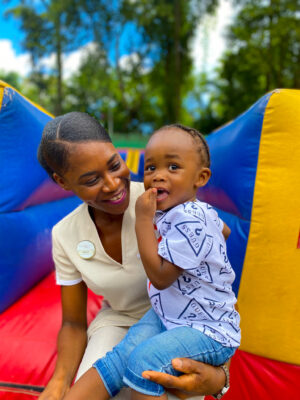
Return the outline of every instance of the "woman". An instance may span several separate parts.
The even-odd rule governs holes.
[[[130,174],[126,165],[117,152],[104,128],[90,116],[83,113],[73,112],[54,119],[46,125],[38,151],[38,159],[53,180],[64,189],[73,191],[84,203],[58,223],[53,229],[53,256],[56,268],[57,283],[61,285],[63,320],[58,339],[58,357],[54,373],[40,399],[62,399],[69,389],[77,370],[77,379],[90,367],[95,360],[102,356],[123,338],[129,326],[135,323],[149,309],[149,302],[146,291],[146,277],[139,257],[134,227],[135,223],[134,207],[136,199],[144,190],[142,183],[130,183]],[[174,367],[187,374],[178,378],[152,372],[148,374],[153,380],[166,386],[185,391],[190,395],[219,393],[225,385],[225,375],[223,370],[189,360],[174,360]],[[87,333],[86,307],[87,297],[87,287],[104,297],[103,307],[91,324]],[[116,398],[125,400],[127,389],[123,389]]]

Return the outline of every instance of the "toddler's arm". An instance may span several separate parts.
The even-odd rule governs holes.
[[[151,282],[157,289],[162,290],[168,287],[182,274],[182,269],[164,259],[158,255],[158,246],[153,224],[153,220],[156,209],[156,198],[157,194],[156,189],[149,189],[139,197],[136,203],[136,231],[138,246],[142,262],[148,277]]]
[[[227,240],[231,232],[231,229],[227,226],[225,222],[223,220],[223,228],[222,233],[225,239],[226,240]]]

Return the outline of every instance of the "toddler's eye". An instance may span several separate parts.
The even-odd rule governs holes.
[[[149,165],[145,167],[145,171],[154,171],[155,170],[155,166],[153,165]]]
[[[178,165],[174,164],[170,164],[172,165],[169,165],[169,170],[174,171],[178,169],[179,168]]]

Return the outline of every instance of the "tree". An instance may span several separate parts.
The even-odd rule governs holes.
[[[260,97],[266,93],[276,88],[300,88],[300,17],[299,13],[300,5],[300,0],[235,0],[234,2],[239,9],[236,19],[228,34],[229,49],[225,55],[218,75],[216,87],[223,114],[226,120],[233,118],[246,109]]]
[[[23,47],[30,52],[33,68],[33,72],[29,78],[32,84],[25,87],[34,95],[40,98],[33,98],[47,107],[50,103],[50,110],[56,114],[73,109],[87,110],[96,115],[104,115],[116,129],[125,132],[136,130],[148,131],[170,122],[191,120],[183,102],[192,83],[191,77],[192,63],[190,52],[190,42],[201,17],[207,12],[213,12],[219,0],[162,0],[158,2],[154,0],[120,0],[116,1],[100,0],[38,0],[34,2],[22,0],[20,5],[10,10],[11,14],[20,19],[22,27],[26,34]],[[78,71],[67,81],[63,82],[63,55],[89,41],[89,51],[84,58]],[[41,67],[41,59],[52,54],[56,55],[56,66],[53,72]]]
[[[150,77],[153,94],[156,98],[157,107],[161,110],[161,119],[160,124],[173,122],[182,120],[183,104],[183,100],[189,87],[192,64],[190,52],[190,42],[193,37],[197,25],[202,17],[208,12],[213,12],[218,3],[218,0],[173,0],[163,0],[159,2],[152,0],[141,0],[138,2],[128,1],[123,3],[122,11],[131,19],[136,23],[143,40],[144,45],[148,45],[149,50],[147,56],[151,60],[152,66]]]
[[[34,2],[27,0],[22,0],[19,5],[10,9],[6,14],[12,15],[21,21],[21,27],[26,34],[23,44],[23,47],[30,53],[33,70],[35,77],[42,74],[42,67],[39,62],[44,57],[55,53],[55,65],[56,87],[55,99],[53,99],[54,109],[55,114],[61,114],[63,109],[63,54],[74,48],[74,33],[77,29],[78,16],[72,0],[65,0],[62,2],[58,0],[42,0]]]
[[[22,80],[20,75],[16,72],[10,71],[12,72],[7,72],[0,70],[0,80],[1,80],[7,83],[15,88],[15,89],[20,90],[21,88],[21,82]]]
[[[97,114],[100,108],[103,114],[107,117],[113,113],[115,129],[125,132],[138,129],[151,130],[168,122],[185,119],[188,113],[184,113],[183,100],[191,82],[190,78],[192,67],[189,49],[189,43],[194,33],[200,17],[206,12],[213,11],[218,1],[198,1],[166,0],[159,2],[153,0],[136,2],[131,0],[120,0],[116,2],[109,2],[105,0],[76,0],[76,4],[81,20],[80,24],[90,30],[95,47],[83,63],[71,85],[73,94],[78,93],[73,99],[71,103],[81,107],[88,107],[81,100],[93,99],[89,106]],[[85,74],[89,71],[89,85],[85,84]],[[99,97],[95,99],[96,91]]]

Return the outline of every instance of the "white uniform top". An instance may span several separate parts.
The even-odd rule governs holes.
[[[89,213],[87,204],[83,203],[54,226],[52,233],[53,245],[53,257],[56,269],[56,277],[58,285],[73,285],[83,280],[94,293],[102,295],[110,307],[103,307],[97,317],[100,326],[130,326],[143,316],[150,306],[146,288],[146,277],[143,266],[139,257],[135,231],[135,203],[138,196],[144,192],[144,184],[132,182],[130,186],[130,204],[123,217],[121,237],[122,245],[122,264],[115,261],[104,250],[95,225]],[[78,252],[77,247],[81,241],[88,241],[92,243],[95,249],[95,255],[90,259],[83,259]]]
[[[235,311],[234,306],[236,299],[232,289],[235,274],[227,257],[225,240],[222,233],[223,223],[219,218],[217,213],[211,206],[206,203],[197,200],[179,205],[166,212],[158,211],[155,217],[157,228],[160,235],[158,252],[161,257],[176,265],[184,270],[177,280],[169,287],[163,291],[158,290],[148,281],[148,292],[153,307],[168,330],[183,325],[189,326],[198,329],[213,339],[228,347],[238,347],[240,342],[239,314]]]

